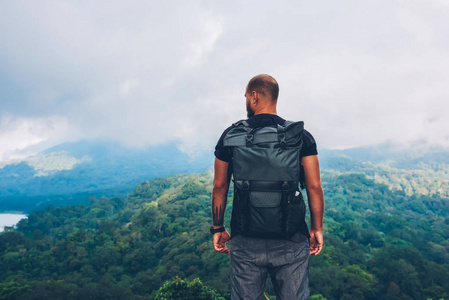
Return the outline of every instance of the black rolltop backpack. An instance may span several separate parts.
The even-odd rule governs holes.
[[[267,127],[251,128],[246,121],[238,121],[224,137],[224,146],[229,148],[232,153],[232,170],[234,181],[234,195],[231,224],[231,232],[232,236],[239,234],[248,237],[288,239],[296,233],[301,231],[305,236],[309,235],[305,219],[305,204],[298,185],[304,188],[304,177],[300,155],[303,144],[302,140],[304,123],[287,121],[282,125],[275,127]]]

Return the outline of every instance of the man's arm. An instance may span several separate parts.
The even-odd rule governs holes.
[[[310,255],[317,255],[321,252],[323,245],[323,237],[322,232],[324,208],[324,196],[320,176],[319,163],[317,155],[304,156],[301,161],[304,167],[305,175],[305,180],[309,206],[311,219],[310,237]]]
[[[215,158],[214,169],[214,175],[212,195],[211,206],[212,211],[213,227],[216,229],[222,227],[224,224],[224,220],[225,210],[227,202],[227,197],[229,186],[229,182],[227,181],[227,177],[228,163]],[[218,233],[215,233],[213,237],[214,249],[219,252],[229,254],[229,250],[225,244],[230,238],[230,234],[226,231]]]

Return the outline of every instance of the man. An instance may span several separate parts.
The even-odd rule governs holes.
[[[227,202],[227,197],[231,172],[236,160],[228,146],[232,143],[228,135],[237,126],[244,128],[247,132],[246,138],[250,143],[245,146],[252,148],[253,128],[276,128],[281,133],[276,133],[276,129],[272,129],[270,134],[282,134],[289,123],[277,115],[276,108],[279,89],[278,84],[274,78],[265,74],[255,76],[250,80],[246,88],[245,94],[248,120],[244,121],[242,125],[232,126],[225,130],[218,143],[215,150],[214,177],[212,195],[212,209],[213,225],[211,229],[215,251],[230,254],[231,284],[231,299],[262,299],[264,291],[267,273],[269,273],[278,299],[307,299],[309,295],[308,278],[308,268],[309,256],[319,254],[323,246],[322,226],[323,222],[324,200],[317,155],[316,144],[311,134],[304,130],[300,131],[302,140],[299,147],[300,155],[300,161],[303,167],[311,219],[309,232],[303,220],[305,230],[298,230],[285,238],[277,238],[272,232],[272,225],[260,225],[266,227],[267,232],[265,237],[263,231],[252,235],[245,231],[249,227],[245,225],[238,227],[235,218],[246,219],[238,212],[233,211],[242,199],[235,195],[231,223],[232,243],[230,234],[224,228],[224,213]],[[247,198],[254,202],[266,204],[267,200],[266,196],[260,192],[254,192]],[[290,200],[298,197],[299,191],[296,180],[296,195],[294,189],[291,193],[286,181],[282,186],[282,194],[285,186]],[[269,176],[273,176],[281,171],[267,169],[265,173]],[[253,222],[263,219],[270,223],[270,218],[257,216]],[[282,152],[282,142],[276,144],[277,150]],[[234,185],[242,183],[236,181],[234,169]],[[258,168],[254,163],[247,168]],[[225,245],[229,241],[230,251]],[[245,173],[245,167],[238,172]],[[292,168],[290,163],[284,168]],[[285,229],[281,232],[285,237]]]

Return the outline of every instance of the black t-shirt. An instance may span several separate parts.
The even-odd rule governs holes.
[[[270,114],[258,114],[246,120],[251,128],[272,126],[283,125],[285,121],[284,119],[276,115]],[[301,157],[313,155],[317,155],[317,148],[316,143],[312,135],[308,131],[304,130],[303,137],[303,147],[301,151]],[[224,146],[223,140],[225,136],[232,127],[230,126],[224,131],[219,140],[215,148],[214,154],[218,159],[229,163],[232,158],[230,152]]]

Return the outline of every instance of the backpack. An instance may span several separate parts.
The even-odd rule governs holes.
[[[230,164],[232,169],[234,185],[234,196],[231,223],[231,232],[232,236],[239,234],[248,237],[289,239],[298,231],[308,236],[309,234],[305,220],[305,203],[297,184],[304,188],[304,173],[301,162],[301,151],[303,144],[302,137],[305,123],[287,121],[282,125],[275,127],[265,127],[251,128],[247,121],[243,120],[234,124],[224,138],[224,144],[232,153],[232,160]]]

